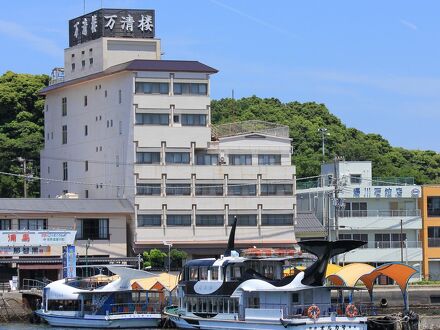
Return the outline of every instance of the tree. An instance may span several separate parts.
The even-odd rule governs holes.
[[[296,165],[298,178],[319,175],[322,159],[321,152],[321,137],[318,133],[319,127],[326,127],[330,134],[326,140],[326,156],[325,161],[331,161],[335,154],[342,156],[347,160],[371,160],[373,167],[373,176],[389,177],[394,176],[410,176],[415,178],[415,182],[419,184],[430,183],[440,183],[440,154],[433,151],[411,150],[400,148],[392,147],[388,141],[378,134],[366,134],[354,128],[348,128],[322,104],[311,102],[303,103],[295,102],[283,103],[274,98],[260,98],[254,96],[235,100],[228,98],[217,100],[211,102],[213,124],[219,124],[254,119],[277,123],[288,126],[293,147],[292,163]]]
[[[17,159],[19,157],[28,159],[28,174],[39,175],[39,163],[40,165],[39,153],[43,146],[44,140],[44,129],[43,120],[44,98],[38,95],[41,89],[48,85],[49,77],[45,75],[18,74],[8,71],[0,77],[0,171],[9,173],[22,174],[23,172]],[[19,197],[23,196],[23,178],[1,175],[0,178],[0,197]],[[28,196],[33,197],[39,196],[39,181],[31,181],[28,185]]]
[[[143,253],[144,267],[148,267],[150,266],[153,268],[162,268],[164,265],[164,261],[167,254],[158,249],[151,249],[149,252],[145,251]]]
[[[176,267],[178,268],[182,267],[183,260],[185,260],[188,256],[188,254],[184,251],[176,249],[172,249],[170,252],[170,256],[172,267]]]

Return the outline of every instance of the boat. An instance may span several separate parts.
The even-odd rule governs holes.
[[[157,327],[162,319],[161,313],[164,306],[159,300],[160,291],[148,290],[132,290],[131,281],[136,279],[157,276],[154,274],[139,270],[113,265],[105,265],[107,269],[117,276],[102,280],[98,280],[94,277],[82,279],[74,278],[67,278],[52,282],[44,288],[41,309],[35,311],[36,315],[48,322],[51,326],[60,327],[95,328],[103,329],[122,328],[136,328]]]
[[[338,329],[367,330],[367,316],[373,312],[371,303],[354,304],[353,293],[363,289],[358,287],[330,286],[325,284],[325,275],[328,262],[335,256],[362,246],[365,242],[353,240],[344,240],[331,242],[322,240],[304,241],[298,243],[302,249],[316,256],[315,261],[303,271],[299,270],[286,276],[283,271],[293,257],[286,255],[285,250],[280,257],[271,250],[260,253],[249,253],[244,257],[234,250],[235,229],[237,224],[236,219],[232,226],[226,250],[219,259],[210,258],[191,260],[184,265],[177,290],[178,306],[167,306],[163,312],[178,328],[193,329],[258,329],[333,330]]]

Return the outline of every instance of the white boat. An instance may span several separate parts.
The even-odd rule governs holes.
[[[51,326],[62,327],[77,327],[107,329],[116,328],[136,328],[157,327],[161,321],[161,312],[164,306],[159,302],[159,291],[137,290],[132,290],[129,282],[136,279],[156,276],[154,274],[125,267],[111,266],[104,266],[119,277],[112,282],[90,287],[90,284],[97,282],[89,279],[63,279],[51,283],[44,288],[43,293],[42,308],[36,311],[37,315],[48,322]]]
[[[360,241],[307,241],[298,243],[303,249],[317,256],[317,260],[305,270],[289,276],[283,276],[283,269],[289,261],[288,257],[242,257],[234,250],[235,222],[230,235],[227,249],[220,259],[215,258],[192,260],[185,264],[178,287],[179,306],[165,308],[165,313],[178,328],[195,329],[284,329],[307,330],[367,330],[367,315],[371,313],[372,304],[362,305],[351,300],[353,294],[358,288],[324,286],[324,278],[329,259],[338,254],[347,252],[364,244]],[[350,301],[344,301],[343,290],[350,293],[344,297]],[[332,292],[340,294],[332,299]]]

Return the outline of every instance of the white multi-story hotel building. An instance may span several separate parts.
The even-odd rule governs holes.
[[[422,248],[421,239],[422,221],[418,203],[421,192],[420,186],[414,185],[413,178],[373,178],[372,173],[372,165],[370,161],[342,161],[336,164],[331,163],[322,165],[321,170],[322,179],[318,180],[321,187],[298,189],[297,193],[298,205],[298,210],[305,211],[314,211],[329,230],[331,239],[335,239],[337,234],[339,239],[358,239],[368,242],[365,246],[342,255],[339,261],[344,263],[361,262],[369,263],[376,266],[390,262],[404,262],[419,268],[422,261]],[[338,201],[335,208],[334,192],[335,170],[338,178]],[[338,216],[337,223],[335,219],[335,209]]]
[[[239,246],[288,246],[295,242],[296,236],[311,237],[322,236],[322,227],[316,219],[308,214],[297,214],[295,206],[295,168],[291,164],[291,140],[288,134],[288,128],[256,122],[219,126],[214,130],[211,124],[210,93],[210,76],[218,71],[197,61],[161,60],[160,40],[150,34],[147,39],[123,30],[124,34],[109,35],[110,26],[104,9],[71,21],[70,47],[64,51],[64,79],[54,79],[54,83],[41,92],[46,96],[45,113],[45,146],[41,154],[41,177],[48,179],[41,183],[41,197],[52,198],[68,192],[78,194],[80,198],[125,198],[132,202],[135,210],[135,221],[130,224],[129,230],[135,252],[152,247],[163,247],[164,241],[185,249],[193,255],[219,254],[225,246],[229,232],[228,225],[234,216],[238,217],[237,241]],[[79,41],[81,29],[75,36],[76,22],[92,21],[93,14],[98,16],[98,36]],[[117,27],[124,29],[119,17],[126,17],[130,11],[113,12]]]

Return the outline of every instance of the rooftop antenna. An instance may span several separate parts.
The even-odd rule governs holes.
[[[233,96],[231,96],[233,100],[235,99],[234,94],[234,89],[232,89],[232,93],[230,94]]]
[[[83,0],[83,14],[85,14],[86,10],[86,0]]]

